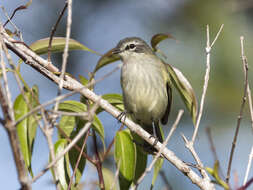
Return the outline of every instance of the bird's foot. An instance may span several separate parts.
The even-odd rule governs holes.
[[[116,118],[118,121],[119,122],[125,122],[127,112],[125,111],[124,111],[120,113]],[[124,119],[123,120],[123,118],[124,118]]]
[[[158,141],[159,141],[158,138],[154,135],[150,135],[149,139],[154,138],[155,140],[153,144],[153,146],[157,145]]]

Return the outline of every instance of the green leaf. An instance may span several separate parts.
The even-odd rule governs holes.
[[[27,117],[20,122],[17,126],[17,133],[19,138],[21,149],[21,151],[23,155],[26,166],[32,177],[34,175],[33,174],[31,166],[31,161],[33,149],[34,140],[36,135],[37,123],[35,119],[36,114],[34,114]],[[30,109],[22,95],[21,93],[15,100],[14,105],[14,110],[15,120],[19,119],[25,115],[30,111]],[[32,109],[33,108],[35,107],[39,104],[37,103],[38,97],[38,90],[36,86],[35,85],[30,92],[26,92],[24,93],[28,102]],[[37,116],[38,121],[41,118]]]
[[[59,105],[59,110],[64,111],[74,112],[79,113],[86,112],[87,110],[87,106],[81,102],[70,100],[67,101],[61,102]],[[92,128],[97,132],[105,148],[104,135],[104,128],[101,122],[97,116],[95,115],[94,114],[94,119],[92,124]],[[65,130],[70,132],[68,133],[70,134],[71,132],[71,128],[72,130],[76,127],[73,127],[74,123],[75,125],[77,124],[75,120],[74,122],[72,117],[71,120],[72,121],[67,121],[67,118],[64,118],[64,121],[61,122],[70,122],[69,128],[68,125]],[[80,121],[79,126],[82,127],[85,125],[86,121],[80,117],[78,117]],[[68,126],[68,129],[70,130],[66,130]],[[63,126],[64,124],[60,125]]]
[[[143,148],[139,146],[136,146],[136,150],[137,154],[136,159],[136,164],[135,173],[134,182],[136,183],[137,181],[144,172],[146,168],[147,162],[148,154],[147,154],[143,152]]]
[[[80,81],[82,85],[86,86],[89,82],[89,80],[84,77],[85,76],[79,75]]]
[[[136,162],[136,148],[133,142],[133,139],[129,130],[123,130],[117,132],[115,138],[115,150],[114,154],[115,160],[120,169],[119,170],[119,179],[120,189],[122,190],[129,189],[130,186],[134,179]]]
[[[152,180],[152,184],[151,189],[153,188],[158,175],[162,167],[164,160],[163,158],[158,158],[154,166],[154,171]]]
[[[81,156],[81,158],[76,171],[75,176],[75,182],[74,186],[77,186],[78,185],[83,173],[85,167],[86,161],[86,159],[85,158]],[[80,152],[74,148],[72,148],[69,152],[69,158],[72,169],[74,172],[74,169],[77,163],[79,155],[80,155]],[[78,141],[77,144],[80,148],[82,147],[83,139],[82,137],[81,140]],[[84,152],[86,152],[86,148],[84,148]]]
[[[76,117],[74,116],[62,116],[59,123],[59,127],[63,130],[66,135],[70,137],[76,126]],[[65,138],[60,132],[59,135],[60,133],[60,137]]]
[[[153,49],[153,51],[157,51],[157,45],[162,41],[166,39],[176,39],[170,34],[163,34],[162,33],[154,35],[151,39],[151,45]]]
[[[190,113],[194,124],[196,124],[197,114],[197,102],[195,94],[193,89],[191,86],[191,85],[181,71],[174,67],[168,64],[166,64],[168,71],[172,80],[172,82],[178,91],[186,106]]]
[[[114,178],[114,174],[108,169],[106,168],[102,168],[102,172],[104,180],[105,186],[105,190],[116,190],[117,188],[117,183]],[[113,189],[112,187],[113,185]]]
[[[67,189],[69,180],[68,171],[67,173],[66,167],[65,156],[63,156],[56,164],[56,169],[59,177],[59,181],[62,188],[63,189]],[[56,157],[63,151],[67,143],[67,140],[65,139],[59,139],[55,144],[54,146],[55,154]],[[55,177],[54,173],[53,174]]]
[[[124,111],[124,108],[122,95],[118,94],[104,94],[102,97],[102,99],[106,100],[111,104],[117,108],[121,111]],[[97,113],[99,113],[103,111],[104,110],[100,107],[99,109],[98,107]]]
[[[93,72],[93,74],[103,67],[113,62],[120,60],[120,58],[118,54],[114,54],[111,52],[115,49],[111,49],[100,58]]]
[[[214,166],[213,170],[212,168],[205,167],[207,168],[205,168],[207,172],[211,174],[215,179],[216,180],[215,183],[221,186],[226,190],[229,190],[229,185],[224,181],[222,179],[219,175],[219,162],[217,161],[216,160]]]
[[[50,38],[45,38],[37,41],[36,41],[30,45],[30,48],[36,53],[40,55],[48,53],[49,39]],[[63,52],[65,47],[66,42],[66,38],[64,37],[53,37],[51,51],[52,53]],[[69,50],[79,50],[88,51],[95,54],[100,55],[100,54],[90,49],[84,45],[77,41],[73,39],[70,39],[69,42]]]
[[[61,102],[59,105],[59,110],[64,111],[70,112],[74,112],[78,113],[87,112],[87,106],[84,104],[80,102],[72,100],[66,100],[68,101]]]

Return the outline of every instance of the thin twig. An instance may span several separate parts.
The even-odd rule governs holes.
[[[114,188],[117,182],[119,174],[121,162],[121,159],[120,159],[117,165],[117,170],[116,170],[113,182],[110,188],[110,190],[116,189]]]
[[[68,186],[68,190],[71,190],[71,186],[74,180],[74,177],[78,168],[79,164],[81,160],[82,154],[84,152],[84,148],[86,144],[89,134],[88,132],[84,138],[83,144],[80,152],[76,163],[75,166],[73,173],[71,177],[71,179]]]
[[[45,169],[42,170],[44,171],[42,171],[36,176],[32,179],[33,184],[38,178],[39,178],[43,175],[53,166],[70,150],[79,140],[88,130],[91,127],[92,121],[88,122],[85,125],[75,137],[72,141],[73,142],[69,143],[67,147],[58,155],[57,156],[54,160],[47,165]]]
[[[59,23],[62,18],[65,11],[68,5],[68,3],[66,0],[64,7],[60,13],[60,14],[55,24],[52,28],[49,40],[48,51],[48,62],[51,62],[51,52],[53,37],[55,33]]]
[[[131,189],[133,190],[137,189],[138,185],[141,183],[145,176],[149,173],[159,157],[161,156],[163,150],[166,146],[167,145],[169,140],[174,132],[182,116],[184,111],[183,110],[179,110],[177,117],[166,139],[163,143],[161,148],[156,155],[149,166],[149,167],[146,168],[144,172],[139,178],[136,183]]]
[[[244,84],[244,88],[242,100],[241,104],[240,111],[237,121],[237,124],[234,136],[230,153],[228,167],[227,171],[226,182],[229,183],[231,168],[232,164],[233,156],[235,150],[237,139],[239,132],[241,122],[243,114],[243,112],[245,104],[247,98],[247,94],[248,78],[248,65],[246,57],[244,53],[244,37],[242,36],[240,37],[241,45],[241,54],[243,66],[244,70],[245,68]]]
[[[223,23],[210,46],[210,40],[209,25],[207,25],[206,30],[207,39],[206,46],[206,71],[204,79],[204,83],[202,95],[197,120],[193,134],[191,141],[188,141],[186,137],[182,134],[183,140],[185,141],[185,145],[187,149],[188,148],[198,165],[198,168],[200,172],[204,179],[205,180],[209,181],[210,179],[199,157],[194,148],[194,143],[197,136],[198,131],[200,122],[203,112],[204,102],[207,90],[209,78],[210,68],[210,55],[212,47],[218,38],[224,26]]]
[[[243,185],[245,185],[248,179],[249,173],[251,166],[253,158],[253,145],[251,148],[251,151],[249,155],[249,158],[247,167],[244,180]]]
[[[115,136],[109,145],[106,151],[101,159],[102,162],[105,160],[109,153],[115,141]],[[124,128],[124,124],[123,123],[118,131],[120,131]]]
[[[43,171],[42,171],[36,176],[32,179],[32,182],[34,182],[43,175],[52,167],[70,150],[80,139],[89,129],[91,126],[91,125],[93,122],[94,115],[98,107],[101,97],[99,97],[98,102],[94,104],[94,105],[89,112],[90,114],[90,119],[80,131],[74,138],[67,146],[53,161],[49,163]]]
[[[93,141],[95,152],[95,157],[96,161],[95,163],[97,164],[95,164],[97,171],[99,179],[99,188],[103,190],[105,189],[104,176],[103,178],[102,168],[102,164],[99,153],[97,145],[97,143],[95,131],[96,130],[92,129],[92,133]]]
[[[206,34],[207,36],[206,53],[206,70],[204,82],[203,91],[200,104],[200,107],[194,132],[191,140],[193,144],[197,136],[199,126],[203,111],[205,97],[207,90],[209,78],[210,68],[210,53],[212,48],[214,44],[218,38],[223,28],[224,24],[222,24],[215,38],[211,44],[210,46],[209,24],[208,26],[207,24]]]
[[[60,128],[59,125],[56,125],[57,129],[58,129],[60,134],[63,136],[64,136],[65,140],[66,138],[68,142],[71,142],[72,141],[68,135],[63,131],[64,130]],[[91,164],[95,165],[95,161],[84,152],[82,152],[82,154],[83,158],[87,159],[90,163],[91,161]],[[81,152],[81,148],[76,144],[75,143],[74,147],[77,151]]]
[[[214,156],[214,160],[218,162],[219,162],[219,160],[216,150],[213,140],[211,133],[211,130],[209,126],[206,130],[206,131],[208,138],[210,144],[211,150]],[[223,172],[220,167],[220,164],[218,164],[219,166],[220,175],[221,175],[223,179],[224,177],[224,176]]]

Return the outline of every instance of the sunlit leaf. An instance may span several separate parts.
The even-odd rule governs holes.
[[[120,60],[120,58],[118,54],[114,54],[112,53],[114,49],[111,49],[100,58],[93,72],[94,73],[96,72],[101,68],[113,62]]]
[[[60,184],[62,188],[63,189],[67,189],[68,185],[68,181],[69,181],[68,175],[65,166],[66,168],[65,162],[65,158],[63,155],[62,158],[55,164],[58,175]],[[65,139],[59,139],[55,144],[54,146],[55,154],[56,157],[63,151],[67,143],[67,140]]]
[[[152,181],[152,187],[154,187],[155,182],[160,171],[162,167],[164,160],[163,158],[158,158],[154,166],[153,176]]]
[[[176,39],[170,34],[163,34],[162,33],[154,35],[151,39],[151,45],[153,49],[153,51],[156,51],[157,49],[157,45],[162,41],[166,39]]]
[[[59,105],[59,110],[63,111],[72,112],[80,113],[87,112],[87,106],[81,102],[70,100],[62,102]],[[96,132],[97,132],[100,137],[101,140],[104,146],[105,146],[104,139],[104,128],[101,122],[97,116],[95,115],[94,114],[94,119],[92,125],[92,126]],[[82,127],[85,125],[86,121],[80,117],[78,117],[81,123],[78,124]],[[73,126],[73,123],[71,123],[70,127],[69,129],[71,130]],[[73,117],[70,122],[76,122],[77,121],[73,121]],[[65,122],[68,122],[65,117],[64,123]]]
[[[119,181],[120,189],[129,189],[130,186],[134,179],[136,162],[136,150],[131,134],[129,130],[123,130],[117,132],[115,138],[115,145],[114,154],[115,160],[120,169],[119,172]]]
[[[40,55],[48,53],[49,39],[50,38],[45,38],[37,41],[36,41],[30,45],[30,48],[36,53]],[[53,37],[52,43],[51,52],[55,53],[59,52],[63,52],[65,47],[66,42],[66,38],[64,37]],[[77,41],[73,39],[70,39],[69,42],[69,50],[79,50],[88,51],[95,54],[100,55],[100,54],[90,49],[84,45]]]
[[[217,161],[216,160],[213,168],[205,167],[207,168],[205,168],[207,172],[211,174],[215,179],[215,183],[221,186],[226,190],[229,190],[230,189],[228,184],[224,181],[222,179],[219,174],[219,162]]]
[[[22,153],[27,167],[29,172],[33,177],[33,174],[31,166],[31,161],[34,141],[36,134],[37,123],[35,118],[35,114],[28,117],[27,117],[20,122],[17,126],[17,132],[19,139]],[[14,110],[15,120],[17,120],[27,114],[30,110],[38,105],[37,101],[38,99],[38,90],[36,86],[30,91],[32,92],[25,92],[24,95],[25,95],[27,100],[30,107],[27,104],[22,94],[19,95],[16,99],[14,103]],[[37,116],[38,121],[41,118]]]
[[[176,68],[168,64],[166,64],[168,71],[169,72],[173,83],[176,88],[181,96],[182,99],[190,113],[194,124],[196,123],[197,111],[197,102],[195,94],[193,89],[188,81],[181,71],[180,71]]]
[[[117,182],[118,181],[115,181],[114,173],[108,169],[106,168],[102,168],[102,172],[104,180],[105,186],[105,190],[116,190],[118,185]]]
[[[86,86],[88,84],[89,80],[84,77],[85,76],[79,75],[80,81],[82,85]]]
[[[117,108],[121,111],[124,111],[124,108],[122,95],[118,94],[104,94],[101,98],[107,101],[111,104]],[[97,109],[97,113],[99,113],[104,110],[101,107]]]

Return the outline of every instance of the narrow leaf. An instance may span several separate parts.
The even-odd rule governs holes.
[[[120,58],[118,54],[114,54],[112,53],[113,49],[111,49],[100,58],[93,72],[94,75],[95,73],[96,72],[101,68],[113,62],[120,60]]]
[[[102,99],[106,100],[111,104],[117,108],[121,111],[124,111],[124,108],[122,95],[118,94],[104,94],[102,97]],[[97,113],[99,113],[103,111],[103,109],[102,108],[98,108]]]
[[[152,181],[152,187],[154,187],[155,182],[160,171],[162,167],[164,160],[163,158],[158,158],[154,166],[153,176]]]
[[[65,169],[65,157],[63,156],[56,164],[56,169],[58,173],[60,185],[61,185],[62,189],[67,189],[68,185],[69,177],[68,179],[67,175],[68,177],[67,172]],[[55,154],[56,157],[63,151],[67,143],[68,142],[64,139],[59,139],[55,144],[54,146]]]
[[[131,135],[129,130],[123,130],[117,132],[115,138],[115,150],[114,154],[115,160],[120,169],[119,170],[119,179],[120,189],[122,190],[129,189],[130,186],[134,179],[136,162],[136,150],[135,146],[133,142],[133,139]]]
[[[114,178],[114,174],[110,170],[106,168],[102,168],[102,172],[104,180],[105,186],[105,190],[116,190],[117,188],[117,183]]]
[[[153,49],[153,51],[157,51],[157,45],[162,41],[166,39],[176,39],[170,34],[163,34],[162,33],[154,35],[151,39],[151,45]]]
[[[197,103],[195,94],[193,89],[191,86],[191,85],[181,71],[174,67],[168,64],[166,64],[168,71],[171,77],[172,81],[174,85],[178,91],[186,106],[190,113],[194,124],[196,123],[197,111]]]
[[[36,41],[30,45],[30,48],[36,53],[40,55],[48,53],[49,39],[51,38],[45,38],[37,41]],[[53,37],[52,44],[51,52],[55,53],[59,52],[63,52],[65,47],[66,42],[66,38],[64,37]],[[100,54],[90,49],[84,45],[77,41],[73,39],[70,39],[69,42],[69,50],[79,50],[88,51],[95,54],[100,55]]]
[[[137,155],[136,158],[136,162],[135,175],[134,182],[138,182],[137,181],[144,172],[146,168],[147,162],[148,154],[144,153],[143,148],[137,145],[136,148]]]
[[[29,172],[30,172],[31,176],[33,176],[33,174],[31,166],[31,161],[33,149],[34,140],[35,140],[37,126],[37,122],[35,118],[36,115],[31,115],[26,118],[20,122],[17,126],[17,131],[21,147],[21,150],[27,167]],[[38,105],[38,89],[35,85],[30,91],[31,92],[26,92],[24,93],[30,107],[27,104],[22,94],[19,95],[16,99],[14,103],[14,111],[15,119],[17,120],[27,114],[30,110]],[[40,118],[38,115],[37,117],[38,121]]]
[[[62,102],[59,105],[59,110],[64,111],[74,112],[78,113],[87,112],[87,106],[81,102],[70,100]],[[99,135],[104,146],[105,148],[104,135],[104,128],[101,122],[97,116],[95,115],[94,114],[94,119],[92,125],[92,126],[94,129],[98,134]],[[79,126],[82,127],[84,126],[86,122],[83,118],[79,117],[78,117],[80,121]],[[70,120],[71,124],[69,128],[69,131],[73,130],[75,128],[72,128],[74,124],[72,122],[76,122],[77,121],[73,121],[73,117],[71,122]],[[68,122],[66,118],[63,119],[65,120],[61,122]],[[63,127],[63,124],[62,125]]]

